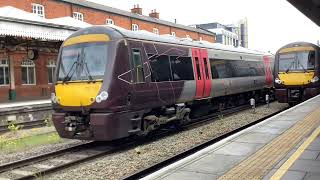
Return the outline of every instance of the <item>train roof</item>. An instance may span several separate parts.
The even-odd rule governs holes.
[[[224,45],[219,43],[213,43],[206,41],[194,41],[189,38],[180,38],[167,34],[163,35],[159,35],[143,30],[137,31],[133,31],[129,30],[113,25],[98,25],[82,29],[78,31],[69,37],[77,36],[81,34],[94,33],[105,33],[109,35],[113,39],[121,39],[119,38],[133,39],[149,41],[174,44],[178,45],[196,47],[203,48],[233,52],[256,55],[268,55],[272,56],[272,54],[240,47],[236,47],[228,45]]]
[[[104,25],[104,27],[110,27],[120,32],[125,38],[129,38],[142,40],[153,41],[164,43],[176,44],[181,45],[191,46],[204,48],[221,50],[228,51],[243,53],[253,54],[260,55],[267,55],[268,53],[263,52],[255,50],[253,50],[241,47],[236,47],[229,45],[225,45],[218,43],[213,43],[206,41],[194,41],[190,38],[179,38],[168,34],[160,35],[155,34],[144,30],[136,31],[127,30],[123,28],[117,26],[111,25]]]
[[[320,47],[318,45],[308,42],[292,42],[294,43],[290,43],[285,45],[278,49],[277,53],[279,53],[282,49],[296,47],[301,47],[310,46],[317,50],[318,51],[320,51]]]

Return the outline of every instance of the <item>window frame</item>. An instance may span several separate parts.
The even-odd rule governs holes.
[[[9,86],[10,84],[10,75],[9,60],[6,58],[0,58],[0,63],[1,61],[0,66],[0,68],[3,68],[3,72],[4,84],[0,84],[0,88],[2,86]],[[8,83],[6,83],[6,77],[7,79],[6,74],[6,70],[5,72],[6,67],[8,71],[8,78],[9,76]],[[6,61],[5,65],[4,63],[3,65],[2,61]]]
[[[37,15],[42,18],[45,18],[45,9],[43,5],[35,3],[32,3],[32,13]],[[42,11],[42,14],[38,13]],[[41,10],[38,9],[41,8]]]
[[[83,13],[77,12],[73,12],[73,18],[76,19],[80,21],[84,21],[84,17]]]
[[[47,62],[48,77],[48,84],[53,84],[54,80],[55,73],[56,67],[56,63],[53,59],[49,59],[48,64]],[[52,68],[53,70],[51,76],[52,74],[52,82],[49,81],[49,68]]]
[[[159,29],[157,28],[153,28],[153,33],[159,35]]]
[[[132,67],[134,74],[134,75],[133,79],[135,84],[141,83],[145,83],[146,81],[144,70],[144,62],[143,64],[141,49],[139,48],[131,48],[131,59]],[[143,81],[142,79],[142,81],[138,81],[137,77],[136,79],[136,74],[138,71],[136,70],[140,67],[136,66],[134,59],[134,55],[135,51],[138,51],[139,53],[141,66],[142,76]]]
[[[132,24],[131,30],[134,31],[139,31],[139,25],[137,24]]]
[[[22,68],[26,68],[27,70],[27,84],[21,83],[21,85],[36,85],[36,77],[35,64],[32,60],[26,59],[22,61],[21,64],[21,76],[22,74],[21,79],[23,75],[22,72]],[[33,68],[34,84],[33,82],[32,84],[28,82],[30,82],[29,74],[29,70],[30,68]],[[30,62],[28,63],[32,62],[32,64],[22,64],[25,62]]]
[[[113,19],[107,18],[106,20],[106,24],[109,25],[115,25],[115,24]],[[111,22],[113,23],[110,23]]]

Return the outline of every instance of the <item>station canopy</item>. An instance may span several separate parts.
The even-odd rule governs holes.
[[[30,38],[49,40],[63,41],[64,40],[75,31],[79,29],[91,26],[92,25],[85,22],[80,21],[71,17],[65,17],[50,19],[42,18],[35,14],[28,12],[10,6],[0,7],[0,36],[10,36]]]
[[[319,26],[320,26],[320,0],[288,0],[288,2],[289,2],[294,6],[300,11],[304,14]]]

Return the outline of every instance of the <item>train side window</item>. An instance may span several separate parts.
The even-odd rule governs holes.
[[[206,79],[209,79],[209,75],[208,68],[207,59],[206,58],[202,59],[204,60],[204,64],[205,68],[204,66],[205,70]]]
[[[172,73],[173,80],[175,81],[184,80],[194,80],[194,77],[192,63],[192,58],[190,57],[186,57],[170,56],[170,61]]]
[[[208,59],[210,60],[211,70],[212,79],[218,79],[219,77],[215,62],[215,59]]]
[[[145,82],[144,71],[142,61],[141,54],[140,50],[136,49],[132,49],[132,59],[134,70],[135,81],[138,82]]]
[[[199,80],[203,79],[201,77],[200,64],[198,57],[195,57],[196,66],[198,79]]]
[[[220,79],[224,78],[228,78],[232,77],[232,69],[231,62],[228,61],[230,60],[216,59],[210,59],[211,69],[213,79],[217,79],[220,78]]]
[[[153,55],[155,56],[149,56],[149,63],[151,67],[151,78],[153,82],[169,81],[172,80],[170,63],[169,60],[169,56],[165,55],[161,55],[159,56]]]
[[[231,65],[233,69],[233,77],[246,77],[250,76],[251,72],[252,74],[250,67],[249,69],[250,65],[245,61],[241,60],[232,60],[231,63]]]
[[[312,71],[315,67],[315,51],[310,51],[309,54],[308,62],[307,67],[308,71],[309,70],[311,69]]]

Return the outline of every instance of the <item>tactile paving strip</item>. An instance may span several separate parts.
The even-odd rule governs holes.
[[[219,176],[219,180],[242,179],[263,179],[266,173],[267,173],[284,157],[306,136],[311,133],[314,129],[318,127],[320,123],[320,108],[317,109],[306,116],[303,120],[298,122],[291,128],[273,140],[255,153],[220,177]]]

